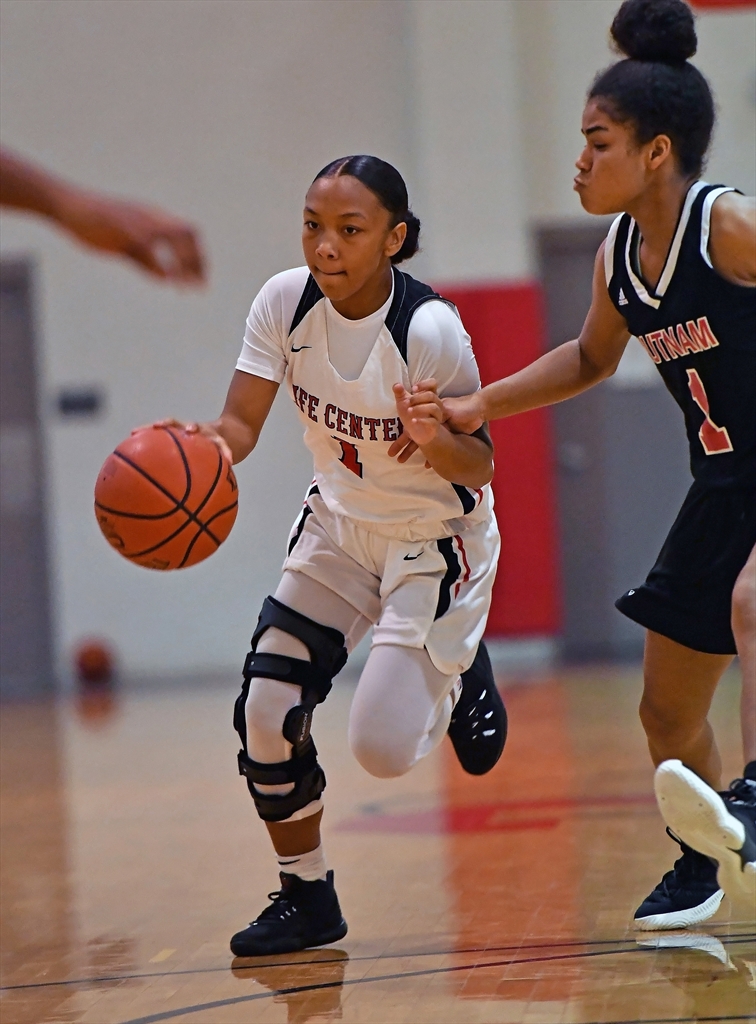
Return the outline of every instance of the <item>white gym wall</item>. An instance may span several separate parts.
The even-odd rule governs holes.
[[[3,0],[0,44],[2,142],[79,183],[159,205],[192,219],[202,230],[210,261],[210,284],[204,292],[180,294],[155,284],[124,264],[88,254],[39,222],[9,214],[2,217],[2,255],[31,254],[37,265],[37,323],[41,352],[58,663],[64,677],[71,647],[82,636],[110,637],[128,674],[161,675],[199,674],[240,666],[261,599],[275,587],[288,529],[309,479],[309,463],[285,395],[280,395],[257,452],[239,468],[241,499],[238,523],[222,550],[200,567],[174,574],[153,574],[121,560],[101,538],[92,513],[92,488],[101,461],[132,426],[161,417],[210,418],[218,413],[235,362],[250,301],[267,276],[301,261],[298,239],[302,196],[313,175],[331,158],[353,152],[375,152],[404,170],[416,212],[424,222],[426,250],[411,272],[446,281],[522,278],[533,274],[529,230],[532,223],[584,217],[571,188],[583,98],[593,72],[612,59],[605,39],[617,0],[134,0]],[[700,66],[712,81],[722,114],[708,176],[754,191],[754,12],[702,14]],[[53,402],[60,386],[97,383],[107,391],[107,408],[100,419],[68,422],[57,417]]]

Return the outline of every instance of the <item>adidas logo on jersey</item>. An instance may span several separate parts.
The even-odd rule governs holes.
[[[620,306],[628,304],[628,300],[625,295],[623,290],[620,287],[618,303]]]

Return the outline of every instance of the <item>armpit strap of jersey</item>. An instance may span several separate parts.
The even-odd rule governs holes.
[[[412,317],[418,308],[427,301],[440,300],[456,311],[454,304],[437,293],[430,287],[393,267],[394,281],[394,297],[386,317],[385,323],[405,363],[408,359],[407,350],[407,338]]]
[[[307,314],[324,296],[322,292],[310,273],[295,312],[288,332],[290,336]]]

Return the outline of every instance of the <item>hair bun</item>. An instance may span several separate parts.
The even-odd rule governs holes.
[[[404,222],[407,226],[407,233],[403,244],[399,251],[391,258],[391,263],[396,264],[412,258],[419,250],[419,238],[421,226],[420,220],[409,210],[406,214],[398,219],[398,223]]]
[[[697,49],[697,39],[693,13],[684,0],[624,0],[611,25],[611,35],[618,49],[630,59],[668,63],[683,63],[695,54]]]

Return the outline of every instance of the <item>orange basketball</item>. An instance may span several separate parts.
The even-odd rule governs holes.
[[[144,567],[159,570],[180,569],[199,563],[213,553],[228,536],[237,515],[237,482],[231,465],[213,441],[199,433],[191,433],[171,427],[149,427],[138,431],[122,442],[106,460],[99,474],[95,488],[95,513],[101,529],[108,542],[124,557]]]

